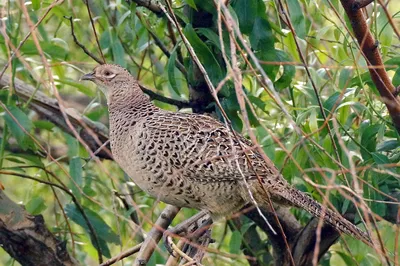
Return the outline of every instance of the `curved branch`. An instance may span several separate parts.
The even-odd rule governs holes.
[[[378,48],[378,44],[374,39],[368,27],[366,20],[360,7],[372,1],[348,0],[341,0],[341,3],[344,8],[353,28],[353,32],[361,49],[363,55],[369,66],[369,70],[371,77],[381,96],[382,100],[385,104],[393,121],[395,127],[400,134],[400,102],[396,95],[396,89],[392,83],[386,71]]]

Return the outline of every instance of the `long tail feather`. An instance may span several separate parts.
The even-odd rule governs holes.
[[[276,194],[293,204],[295,206],[304,209],[315,217],[319,218],[322,217],[324,221],[332,226],[337,230],[342,233],[352,236],[358,239],[371,246],[374,244],[368,234],[363,231],[346,219],[339,214],[323,206],[308,196],[304,193],[296,189],[287,186],[284,190],[278,190]]]

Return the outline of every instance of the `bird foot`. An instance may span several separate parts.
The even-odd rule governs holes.
[[[187,259],[191,257],[188,256],[173,243],[172,237],[177,235],[181,236],[185,238],[187,243],[195,242],[207,231],[209,227],[212,223],[212,220],[208,212],[202,211],[174,227],[165,231],[163,235],[163,239],[166,249],[170,254],[171,256],[175,257],[177,254],[182,257],[189,261],[191,261]],[[208,243],[212,242],[211,238]]]

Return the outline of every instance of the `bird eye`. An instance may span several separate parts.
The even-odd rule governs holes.
[[[111,75],[111,72],[107,71],[106,72],[105,70],[104,75],[109,76]]]

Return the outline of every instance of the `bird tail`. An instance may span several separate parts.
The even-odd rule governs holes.
[[[323,206],[308,196],[304,193],[298,190],[291,187],[289,187],[282,191],[276,191],[277,196],[281,197],[289,202],[296,207],[304,209],[315,217],[320,218],[322,217],[325,222],[332,226],[341,233],[344,233],[364,242],[370,246],[374,245],[372,241],[368,234],[363,231],[346,219],[339,214]]]

